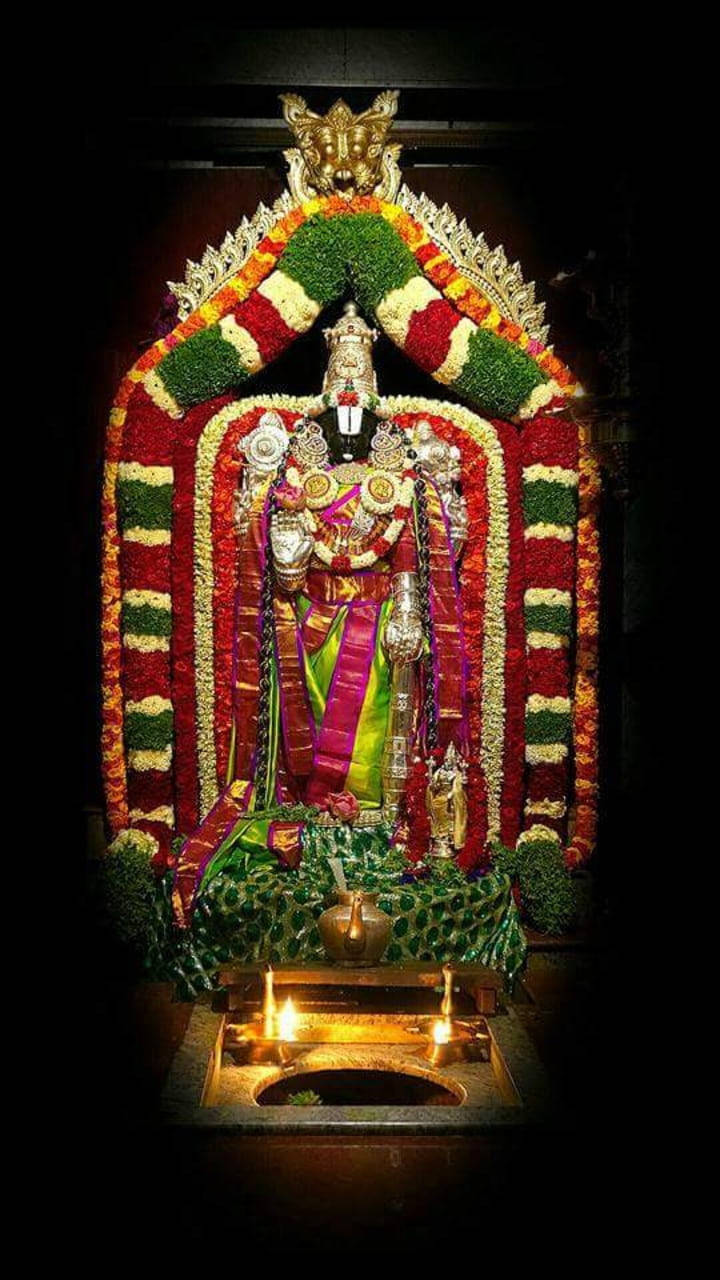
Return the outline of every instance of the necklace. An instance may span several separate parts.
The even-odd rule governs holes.
[[[300,512],[304,524],[313,537],[315,558],[332,571],[344,572],[369,568],[386,555],[399,539],[411,510],[416,476],[407,452],[409,446],[401,430],[389,422],[381,421],[372,442],[370,463],[346,462],[330,470],[327,447],[321,428],[310,419],[327,408],[343,404],[362,405],[379,414],[377,397],[355,392],[350,386],[343,392],[327,393],[309,408],[291,440],[292,456],[287,459],[286,484],[290,486],[292,507]],[[360,505],[350,528],[337,529],[319,514],[337,501],[340,485],[360,485]]]
[[[375,525],[369,534],[372,539],[369,547],[358,551],[350,551],[348,534],[343,535],[330,530],[328,523],[309,509],[305,512],[306,525],[314,538],[314,554],[321,563],[332,570],[340,572],[369,568],[389,552],[398,540],[404,528],[411,509],[415,480],[415,471],[409,470],[404,473],[396,494],[397,500],[392,511],[392,517],[384,530],[379,536],[375,536]],[[378,473],[370,474],[368,481],[384,478]]]
[[[340,485],[347,484],[351,485],[360,483],[364,480],[368,473],[368,467],[366,463],[350,462],[337,465],[332,473]]]

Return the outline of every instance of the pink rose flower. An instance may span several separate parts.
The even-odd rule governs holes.
[[[304,508],[306,504],[306,499],[304,491],[301,487],[292,485],[284,481],[280,485],[275,491],[275,496],[279,506],[286,510],[296,511]]]
[[[352,822],[358,815],[360,811],[360,806],[355,796],[347,790],[339,793],[331,793],[328,797],[328,810],[332,816],[345,822]]]

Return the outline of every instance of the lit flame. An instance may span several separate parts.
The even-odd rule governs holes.
[[[450,1043],[452,1032],[451,1022],[449,1018],[445,1018],[441,1020],[436,1020],[433,1026],[433,1041],[437,1045]]]
[[[278,1021],[279,1035],[280,1039],[287,1041],[295,1040],[298,1018],[292,999],[288,997],[280,1013]]]
[[[264,1034],[266,1038],[271,1039],[276,1037],[277,1009],[274,993],[272,968],[268,966],[264,978],[264,1000],[263,1004]]]

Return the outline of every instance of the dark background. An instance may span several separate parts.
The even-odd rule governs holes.
[[[46,230],[62,248],[55,285],[61,306],[49,314],[62,393],[51,400],[49,423],[62,470],[58,490],[67,538],[58,574],[63,598],[61,701],[67,706],[56,764],[62,779],[64,879],[81,900],[88,841],[97,841],[102,800],[99,764],[99,497],[105,424],[114,388],[139,351],[152,341],[168,279],[183,279],[185,258],[199,259],[262,200],[270,205],[284,187],[282,148],[291,145],[276,96],[287,89],[299,92],[321,112],[341,95],[358,111],[383,88],[401,89],[395,139],[404,143],[401,164],[406,185],[449,205],[492,245],[501,242],[545,301],[555,348],[596,398],[597,430],[610,443],[602,528],[605,554],[602,647],[603,802],[601,837],[594,873],[595,922],[611,948],[600,993],[595,990],[593,1040],[585,1059],[587,1110],[577,1130],[577,1147],[533,1154],[535,1189],[543,1184],[537,1165],[550,1167],[577,1208],[586,1198],[572,1171],[581,1147],[588,1198],[600,1193],[611,1157],[609,1141],[592,1162],[587,1153],[604,1123],[625,1116],[627,1077],[604,1057],[606,1043],[644,1044],[644,1025],[628,1027],[628,989],[647,980],[649,897],[644,867],[650,857],[672,866],[667,809],[658,815],[662,763],[656,744],[660,670],[661,590],[671,558],[666,535],[673,522],[672,484],[665,446],[660,359],[666,299],[657,277],[664,71],[647,30],[640,35],[598,10],[572,22],[521,14],[448,27],[258,27],[229,18],[182,23],[151,14],[76,38],[66,24],[58,34],[57,61],[48,69],[42,186],[53,195]],[[325,352],[317,329],[256,380],[255,386],[305,393],[319,386]],[[381,340],[376,359],[382,391],[438,393],[435,385]],[[66,952],[100,989],[104,979],[80,934],[65,938]]]

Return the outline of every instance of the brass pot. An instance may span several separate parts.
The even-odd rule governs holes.
[[[318,920],[318,926],[326,953],[331,960],[345,967],[367,967],[378,963],[388,944],[392,928],[392,919],[377,906],[378,894],[361,891],[337,891],[338,903],[325,911]]]

